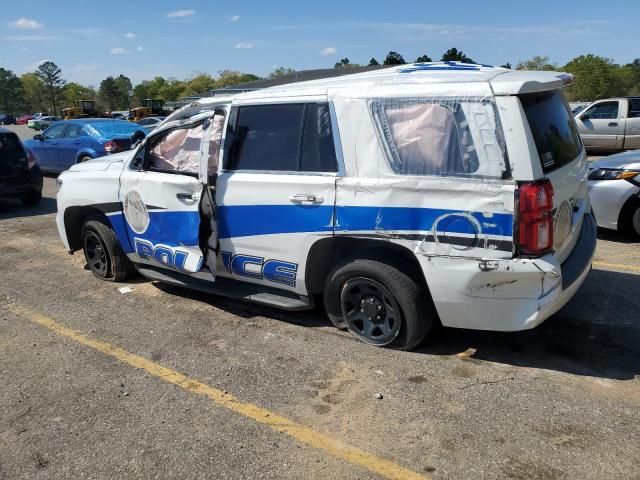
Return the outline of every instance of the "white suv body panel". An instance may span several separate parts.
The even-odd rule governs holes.
[[[579,185],[587,178],[584,155],[553,173],[559,203],[578,192],[579,216],[561,252],[534,259],[514,257],[514,213],[517,182],[544,178],[528,122],[516,94],[559,88],[565,81],[555,72],[516,72],[495,68],[435,70],[422,77],[420,64],[339,78],[291,85],[242,94],[232,99],[232,106],[329,101],[339,171],[334,174],[314,174],[295,172],[220,171],[216,192],[220,243],[217,275],[277,288],[307,296],[306,269],[310,250],[317,241],[334,237],[373,239],[394,243],[413,253],[418,261],[443,326],[506,331],[532,328],[563,306],[581,285],[588,272],[593,251],[571,285],[563,286],[561,264],[574,248],[581,231],[583,213],[590,211],[586,189]],[[512,177],[506,180],[496,179],[401,175],[393,172],[375,128],[368,102],[378,97],[481,97],[495,102]],[[64,214],[68,207],[120,201],[119,176],[126,162],[111,165],[104,173],[73,171],[62,175],[62,188],[58,195],[58,229],[68,250]],[[451,214],[477,227],[473,242],[458,231],[441,231],[439,222]],[[296,266],[283,270],[289,281],[275,284],[261,275],[266,262],[273,259]],[[296,216],[292,207],[294,195],[315,197],[308,216]],[[119,238],[127,233],[122,214],[107,213]],[[235,255],[241,256],[243,276],[230,267]],[[170,127],[166,120],[153,135]]]

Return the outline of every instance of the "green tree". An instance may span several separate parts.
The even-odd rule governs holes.
[[[295,73],[295,69],[288,67],[284,67],[280,66],[282,67],[278,67],[267,76],[270,78],[274,78],[293,73]]]
[[[121,110],[130,110],[130,101],[132,93],[132,85],[130,79],[124,75],[120,74],[114,81],[117,92],[117,108]]]
[[[244,73],[236,71],[228,70],[222,70],[218,72],[219,77],[216,81],[216,85],[215,88],[222,88],[256,80],[260,79],[256,75]]]
[[[372,57],[369,62],[368,66],[378,66],[380,65],[378,61],[373,57]]]
[[[403,56],[398,53],[394,51],[390,51],[387,55],[383,63],[385,65],[397,65],[406,64],[406,62],[403,57]]]
[[[133,88],[132,93],[132,102],[134,106],[142,105],[143,100],[151,97],[150,93],[151,85],[150,87],[151,82],[147,80],[144,80]]]
[[[92,100],[96,99],[97,94],[93,88],[84,86],[80,84],[73,82],[68,82],[63,89],[63,98],[66,106],[73,106],[77,100]]]
[[[640,95],[640,58],[636,58],[631,62],[617,69],[616,74],[624,85],[625,94],[631,96],[636,96]]]
[[[345,57],[346,58],[343,58],[338,62],[334,64],[334,68],[345,68],[349,66],[350,64],[350,63],[349,59]]]
[[[186,86],[185,82],[174,78],[169,78],[164,84],[158,91],[158,96],[166,101],[175,101],[182,96]]]
[[[16,114],[21,107],[23,107],[24,101],[24,93],[20,79],[17,77],[13,71],[2,68],[0,68],[0,105],[5,113]]]
[[[614,64],[612,59],[590,54],[576,57],[566,64],[562,69],[574,75],[574,81],[572,85],[567,88],[567,95],[570,100],[579,101],[588,101],[608,97],[625,95],[625,85],[617,71],[620,67]]]
[[[45,101],[46,93],[44,84],[35,73],[26,73],[19,77],[24,91],[24,96],[26,108],[29,112],[43,111],[47,110]]]
[[[502,65],[501,64],[501,68],[512,69],[512,66],[510,62],[508,62]]]
[[[521,61],[516,65],[516,70],[526,70],[549,71],[555,71],[559,69],[559,67],[556,63],[550,62],[549,56],[535,56],[528,60]]]
[[[203,94],[208,92],[215,87],[216,83],[215,79],[210,75],[206,73],[198,73],[186,80],[185,90],[183,92],[184,96]]]
[[[117,85],[115,80],[113,76],[109,76],[101,82],[99,89],[99,95],[101,99],[105,102],[109,111],[112,111],[117,109],[116,107],[120,93]]]
[[[39,65],[35,73],[43,83],[47,92],[53,108],[53,115],[57,115],[57,101],[66,82],[63,78],[61,70],[53,61],[45,61]]]
[[[463,51],[459,51],[454,47],[445,52],[442,56],[441,61],[456,61],[464,63],[476,63],[472,59],[466,56]]]
[[[416,60],[415,62],[417,63],[432,62],[432,60],[429,56],[425,54],[426,55],[419,56]]]

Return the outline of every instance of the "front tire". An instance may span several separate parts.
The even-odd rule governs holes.
[[[134,272],[134,266],[124,253],[117,240],[113,231],[102,218],[94,218],[89,219],[84,225],[82,232],[82,242],[85,258],[90,269],[95,276],[103,280],[118,282],[123,281],[132,276]]]
[[[428,296],[424,290],[414,279],[392,266],[375,260],[357,259],[337,266],[327,277],[324,292],[324,304],[331,321],[339,328],[345,328],[362,341],[379,346],[407,350],[413,349],[424,339],[435,322],[435,312],[429,303]]]

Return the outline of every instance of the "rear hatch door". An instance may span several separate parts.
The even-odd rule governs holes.
[[[559,90],[548,91],[519,95],[536,147],[539,165],[534,165],[534,171],[540,172],[540,178],[547,178],[552,182],[554,193],[554,248],[556,257],[561,263],[568,257],[578,240],[582,225],[583,216],[590,208],[587,186],[587,168],[586,153],[580,138],[572,115],[563,93]]]
[[[28,169],[28,163],[27,154],[18,137],[13,132],[0,132],[0,179],[4,179],[18,177],[27,173]]]

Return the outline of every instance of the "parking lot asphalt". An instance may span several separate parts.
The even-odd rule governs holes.
[[[613,233],[600,232],[594,269],[574,299],[556,315],[532,331],[506,334],[440,328],[415,352],[400,352],[370,347],[331,327],[320,311],[289,313],[137,279],[129,283],[130,293],[119,293],[117,284],[99,281],[86,270],[81,252],[70,257],[61,245],[55,225],[55,180],[46,177],[43,202],[36,208],[24,208],[17,201],[0,201],[0,479],[29,478],[458,478],[569,479],[601,478],[640,479],[640,371],[640,245]]]

